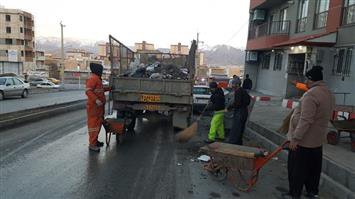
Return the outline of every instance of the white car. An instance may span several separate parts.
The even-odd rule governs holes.
[[[209,86],[205,85],[194,85],[193,90],[193,107],[194,111],[198,111],[199,112],[203,111],[203,110],[209,102],[211,95],[210,89]],[[226,103],[227,105],[229,91],[225,89],[222,88],[223,91],[225,96],[226,96]]]
[[[37,84],[37,88],[48,88],[59,89],[60,87],[60,85],[57,85],[51,82],[42,82],[44,83]]]

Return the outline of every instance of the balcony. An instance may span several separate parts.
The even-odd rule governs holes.
[[[316,14],[314,20],[315,20],[314,23],[314,29],[318,29],[326,27],[327,23],[328,13],[328,11],[324,11],[326,12],[323,12]]]
[[[306,28],[307,21],[307,17],[303,17],[305,18],[298,19],[297,22],[296,32],[300,33],[301,32],[305,32]]]
[[[342,25],[351,25],[355,24],[355,4],[344,8],[343,15],[343,21]]]
[[[266,22],[260,25],[255,26],[251,26],[249,31],[249,35],[248,39],[254,39],[260,37],[271,35],[280,34],[284,35],[288,35],[290,31],[290,21],[274,21],[270,23]]]
[[[289,38],[290,28],[291,22],[289,21],[275,21],[271,22],[266,22],[262,24],[254,26],[252,24],[249,29],[249,35],[247,45],[247,50],[256,50],[267,49],[272,48],[275,44],[287,41]]]

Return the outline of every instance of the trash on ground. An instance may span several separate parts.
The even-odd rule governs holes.
[[[177,166],[182,166],[184,164],[180,163],[177,163]]]
[[[206,162],[210,161],[211,157],[210,159],[210,156],[204,155],[202,155],[197,159],[204,162]]]

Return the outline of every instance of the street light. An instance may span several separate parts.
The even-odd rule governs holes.
[[[61,81],[64,88],[64,45],[63,32],[63,28],[65,27],[64,23],[63,25],[61,20],[60,24],[61,28]]]

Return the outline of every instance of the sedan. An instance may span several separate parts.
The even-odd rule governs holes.
[[[37,85],[37,88],[48,88],[59,89],[60,87],[60,85],[57,85],[51,82],[43,82],[45,83],[41,83]]]
[[[7,97],[17,96],[21,96],[23,98],[29,97],[28,96],[30,88],[30,85],[19,78],[17,77],[4,76],[6,77],[0,77],[0,100],[1,100]]]

